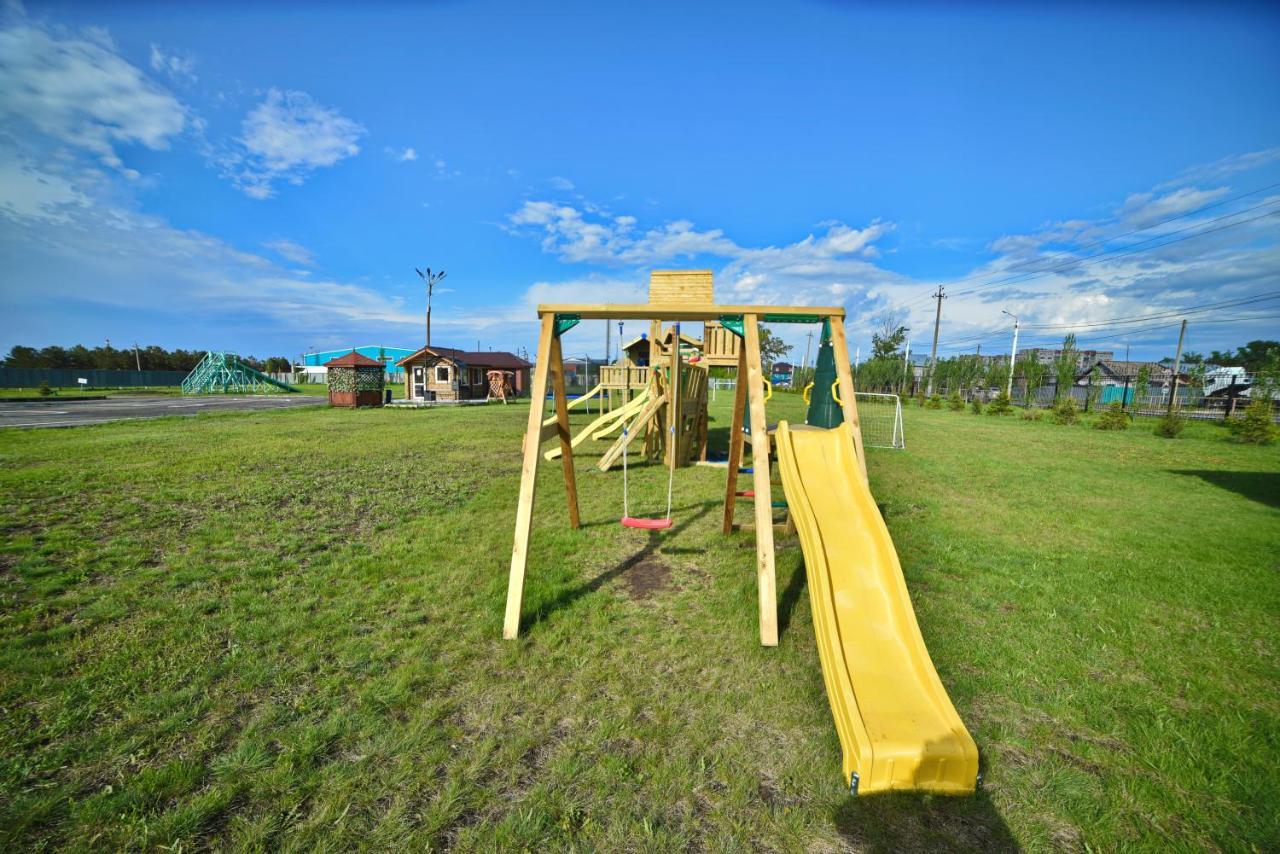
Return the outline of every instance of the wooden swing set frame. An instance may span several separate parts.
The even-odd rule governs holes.
[[[770,447],[760,346],[761,322],[804,323],[828,321],[835,358],[840,404],[844,419],[851,425],[861,476],[867,479],[854,384],[844,327],[845,311],[839,307],[732,305],[651,302],[640,304],[539,305],[540,333],[531,391],[531,404],[523,447],[523,460],[503,632],[504,639],[515,639],[519,631],[538,468],[543,443],[555,437],[559,440],[570,528],[580,525],[560,336],[582,320],[648,320],[658,322],[717,321],[741,336],[726,480],[723,533],[732,533],[738,477],[744,449],[743,410],[749,410],[756,549],[760,641],[763,646],[776,646],[778,641],[773,509],[769,455]],[[549,383],[554,398],[555,420],[543,423],[541,402],[546,398]],[[668,423],[681,424],[680,400],[673,400]],[[671,347],[672,370],[679,370],[679,347]]]

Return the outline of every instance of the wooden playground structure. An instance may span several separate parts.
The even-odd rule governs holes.
[[[523,460],[504,624],[504,638],[518,637],[539,460],[561,458],[570,527],[580,527],[573,450],[587,438],[604,438],[621,429],[621,434],[596,465],[606,471],[622,456],[625,468],[627,448],[643,431],[645,457],[662,458],[671,471],[706,456],[708,366],[735,366],[737,373],[725,487],[723,532],[733,531],[735,503],[740,494],[754,502],[760,642],[769,647],[778,643],[774,550],[773,487],[769,463],[771,437],[765,415],[766,385],[760,352],[760,323],[821,323],[835,361],[834,397],[851,432],[859,473],[865,483],[866,473],[852,372],[844,330],[843,307],[715,305],[711,270],[664,270],[651,273],[648,304],[539,305],[540,333],[531,391],[532,401],[523,447]],[[582,320],[650,320],[648,366],[628,362],[602,367],[599,390],[619,392],[620,405],[602,414],[575,437],[570,432],[561,336]],[[751,434],[751,490],[739,492],[738,479],[745,449],[744,410]],[[685,359],[680,324],[703,324],[702,348]],[[667,521],[624,518],[622,524],[637,528],[670,527],[670,497]],[[556,414],[544,420],[538,402],[546,399],[549,384]],[[557,438],[557,446],[543,455],[542,444]],[[675,324],[664,332],[663,321]]]

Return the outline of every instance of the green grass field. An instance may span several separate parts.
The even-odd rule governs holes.
[[[871,484],[892,531],[932,660],[982,752],[986,788],[974,798],[848,797],[818,663],[798,543],[779,541],[780,647],[758,646],[752,535],[719,535],[723,471],[692,467],[676,477],[676,528],[665,535],[620,529],[622,478],[578,460],[583,529],[568,531],[558,464],[542,466],[521,640],[500,640],[525,406],[482,408],[241,413],[0,434],[0,709],[0,843],[6,848],[499,849],[666,850],[1208,849],[1273,850],[1280,845],[1280,648],[1280,449],[1229,444],[1218,426],[1194,423],[1174,442],[1151,436],[1149,424],[1121,433],[907,407],[907,451],[870,451]],[[661,513],[666,471],[643,465],[632,470],[633,513]],[[777,395],[769,419],[800,415],[796,398]],[[723,395],[711,429],[723,447],[728,423]]]

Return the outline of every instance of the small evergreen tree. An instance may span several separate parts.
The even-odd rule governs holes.
[[[964,407],[964,403],[959,391],[957,390],[951,393],[948,404],[950,410],[956,412],[963,411]]]
[[[1054,422],[1060,425],[1068,425],[1077,423],[1079,420],[1078,409],[1074,398],[1070,396],[1066,396],[1059,399],[1058,403],[1054,406]]]
[[[1173,413],[1169,413],[1162,417],[1154,430],[1155,435],[1170,439],[1175,438],[1180,434],[1185,427],[1186,423],[1185,418]]]
[[[987,408],[987,415],[1004,415],[1011,414],[1012,410],[1012,406],[1010,398],[1008,394],[1002,391],[993,399]]]
[[[50,396],[55,393],[47,380],[42,380],[39,386],[38,391],[41,396]]]
[[[941,410],[943,404],[941,396],[936,392],[927,399],[926,407],[933,410]]]
[[[1109,405],[1103,410],[1102,414],[1094,423],[1094,428],[1102,430],[1123,430],[1129,427],[1129,417],[1124,411],[1121,403],[1117,401]]]
[[[1252,402],[1245,410],[1243,417],[1237,420],[1228,421],[1228,426],[1238,442],[1263,445],[1272,443],[1280,432],[1272,420],[1272,403],[1270,399],[1262,397]]]
[[[982,414],[983,410],[983,405],[981,400],[975,396],[971,402],[970,406],[973,414],[978,415]]]

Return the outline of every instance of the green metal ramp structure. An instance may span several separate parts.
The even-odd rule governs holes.
[[[299,393],[300,389],[275,379],[253,368],[240,360],[235,353],[210,351],[182,382],[182,394],[214,394],[237,393],[246,394]]]

